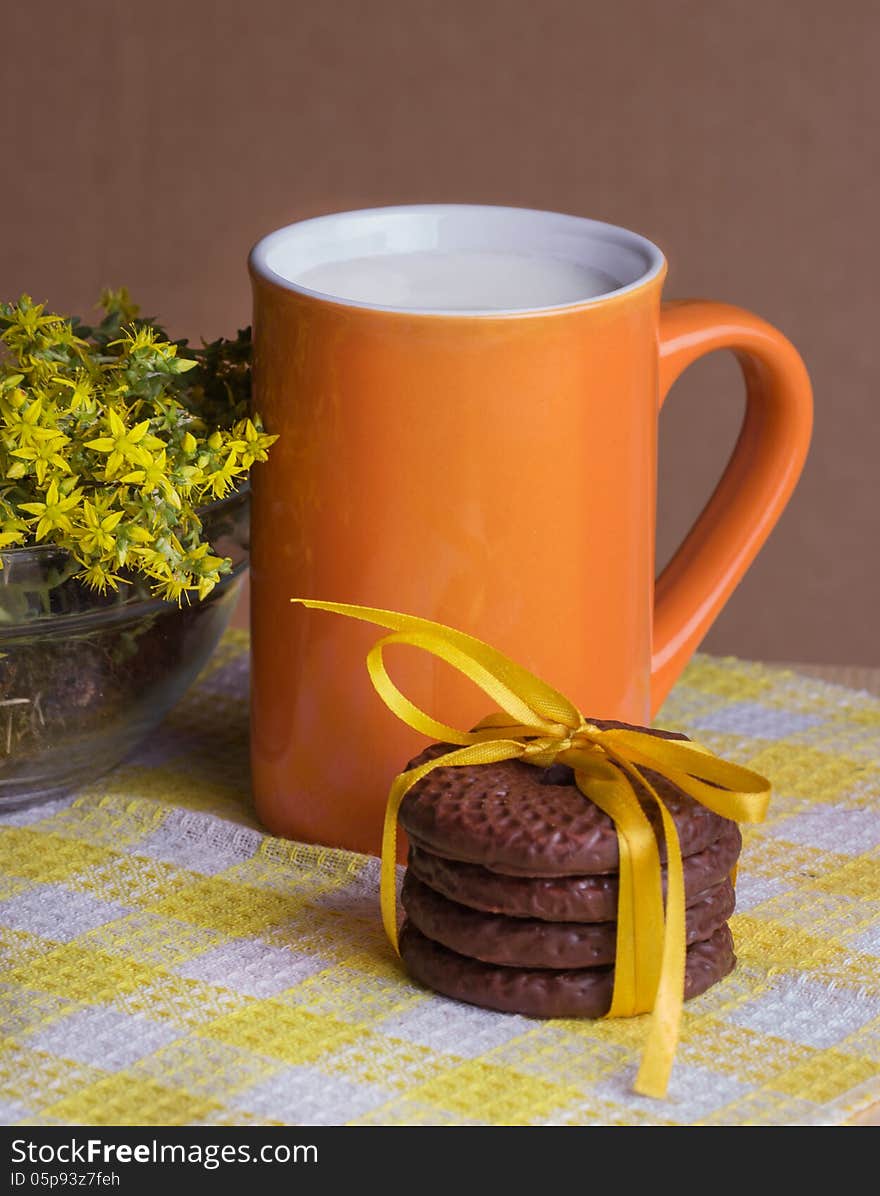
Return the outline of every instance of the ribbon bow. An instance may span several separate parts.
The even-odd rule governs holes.
[[[417,782],[437,767],[477,765],[517,759],[542,767],[561,762],[572,767],[578,789],[614,821],[619,842],[619,886],[614,984],[608,1018],[654,1012],[634,1088],[643,1095],[664,1097],[675,1053],[683,1002],[686,946],[685,897],[681,854],[676,828],[666,806],[642,770],[657,772],[714,813],[738,821],[759,822],[764,818],[770,795],[770,781],[753,771],[721,759],[693,741],[668,740],[640,731],[600,728],[588,721],[566,697],[489,645],[465,633],[431,621],[383,609],[294,598],[292,602],[371,623],[392,631],[372,647],[365,661],[375,690],[394,714],[415,730],[459,748],[397,775],[391,786],[386,807],[382,844],[380,901],[383,923],[390,942],[398,950],[396,882],[397,813],[405,796]],[[384,666],[383,649],[396,643],[421,648],[469,678],[501,709],[465,732],[438,721],[413,704],[395,685]],[[637,796],[634,780],[659,810],[667,857],[667,891],[664,909],[658,840]]]

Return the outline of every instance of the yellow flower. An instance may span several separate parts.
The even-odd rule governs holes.
[[[85,568],[77,575],[92,589],[103,593],[109,587],[116,591],[120,582],[127,584],[119,575],[113,573],[102,563],[93,563]]]
[[[182,373],[196,367],[198,363],[195,359],[189,358],[177,359],[177,344],[162,339],[158,330],[147,325],[131,325],[118,340],[111,342],[109,347],[124,346],[125,355],[129,358],[140,352],[152,352],[165,361],[173,364],[174,368],[173,372]]]
[[[110,342],[110,347],[124,346],[128,354],[141,350],[157,347],[159,336],[156,330],[147,324],[140,327],[133,325],[124,331],[124,335],[115,341]]]
[[[33,304],[29,296],[24,295],[13,312],[13,322],[0,339],[15,340],[15,332],[22,332],[31,338],[41,328],[62,322],[61,317],[53,314],[46,316],[41,315],[46,304]]]
[[[69,387],[71,391],[68,402],[68,409],[72,412],[81,410],[88,411],[93,411],[95,406],[94,397],[94,385],[91,379],[85,375],[80,375],[76,380],[60,377],[56,379],[57,383],[62,386]]]
[[[233,450],[229,455],[224,463],[216,469],[204,475],[205,487],[209,489],[215,498],[223,498],[229,493],[242,470],[236,461],[236,455]]]
[[[3,515],[3,508],[7,505],[0,503],[0,550],[6,547],[14,546],[23,543],[28,529],[27,524],[10,513]],[[2,555],[0,556],[0,571],[3,567]]]
[[[59,450],[68,442],[68,437],[62,433],[45,429],[36,429],[35,431],[43,434],[39,441],[28,447],[12,450],[11,455],[24,461],[34,462],[37,479],[40,486],[44,486],[47,470],[51,464],[65,473],[72,473],[71,467]],[[22,477],[25,471],[23,466],[20,474],[15,465],[8,470],[9,477]]]
[[[107,413],[107,420],[110,426],[111,435],[88,441],[84,445],[98,452],[109,454],[105,472],[108,478],[114,477],[127,462],[139,466],[148,466],[151,462],[150,450],[161,449],[164,443],[148,432],[149,420],[144,420],[128,430],[123,421],[116,411],[110,408]]]
[[[20,508],[32,515],[37,520],[36,539],[41,540],[51,531],[56,529],[69,534],[74,529],[68,513],[78,504],[82,494],[81,489],[75,489],[65,497],[60,497],[57,480],[53,480],[48,489],[45,502],[20,503]]]
[[[6,418],[6,425],[3,431],[3,439],[7,446],[31,447],[37,440],[54,435],[56,429],[40,426],[44,417],[42,397],[38,397],[29,403],[25,404],[26,396],[23,390],[16,388],[8,397],[10,408]]]
[[[233,434],[240,439],[231,440],[229,447],[235,450],[239,459],[239,467],[244,470],[249,470],[254,462],[262,462],[268,459],[268,448],[278,439],[278,435],[270,435],[258,429],[250,418],[236,424],[233,429]]]
[[[144,467],[127,473],[120,478],[120,482],[138,485],[142,493],[148,493],[158,490],[173,506],[180,508],[182,502],[167,475],[166,451],[163,449],[156,457],[151,459]]]
[[[186,593],[188,586],[188,581],[175,574],[166,566],[162,572],[153,574],[156,580],[152,588],[153,593],[167,601],[175,601],[180,605]]]
[[[112,533],[122,517],[123,512],[118,510],[102,516],[93,504],[85,499],[82,505],[85,529],[77,537],[78,548],[89,555],[108,554],[115,551],[115,539]]]

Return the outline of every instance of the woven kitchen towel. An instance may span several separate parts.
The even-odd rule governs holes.
[[[880,701],[865,694],[734,659],[696,657],[663,710],[658,725],[682,728],[714,750],[770,776],[775,790],[767,823],[746,830],[733,927],[740,964],[730,977],[688,1005],[667,1101],[654,1101],[630,1091],[646,1021],[538,1021],[476,1009],[424,991],[404,977],[382,935],[378,912],[376,859],[274,839],[260,832],[247,798],[247,639],[231,633],[196,686],[138,756],[74,798],[0,817],[0,1049],[0,1120],[8,1124],[146,1125],[497,1124],[583,1125],[688,1124],[840,1124],[880,1098]]]

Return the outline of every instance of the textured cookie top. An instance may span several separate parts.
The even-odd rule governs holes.
[[[619,870],[618,836],[612,820],[578,790],[572,769],[560,764],[543,769],[516,759],[488,765],[438,767],[415,785],[401,804],[399,822],[415,845],[454,860],[479,864],[495,872],[528,877],[604,874]],[[695,854],[717,839],[729,821],[706,809],[660,775],[644,770],[647,777],[662,798],[675,823],[683,856]],[[661,860],[666,855],[656,806],[644,789],[637,786],[644,811],[659,837]],[[407,766],[412,767],[454,749],[449,745],[434,744],[426,749]],[[630,726],[618,722],[595,722],[601,728]],[[681,735],[650,731],[665,738],[685,739]]]

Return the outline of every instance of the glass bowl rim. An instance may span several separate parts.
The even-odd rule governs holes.
[[[52,612],[25,619],[0,622],[0,641],[9,641],[30,635],[45,634],[67,634],[121,621],[137,621],[149,614],[202,604],[224,593],[249,567],[249,545],[246,545],[242,559],[233,565],[229,573],[224,574],[207,598],[175,603],[153,595],[120,592],[120,601],[106,604],[87,605],[77,610]],[[0,589],[4,583],[4,574],[13,567],[13,560],[19,565],[33,562],[37,567],[71,557],[68,550],[56,544],[41,544],[5,549],[0,553],[4,566],[0,571]],[[241,508],[250,499],[250,486],[247,480],[230,494],[196,509],[203,522]]]

